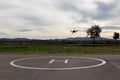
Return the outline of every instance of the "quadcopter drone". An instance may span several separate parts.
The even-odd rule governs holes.
[[[76,33],[80,30],[76,30],[75,27],[72,31],[71,29],[72,34]]]

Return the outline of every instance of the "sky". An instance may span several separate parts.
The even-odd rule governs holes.
[[[93,25],[98,25],[102,28],[101,37],[112,38],[114,32],[120,32],[120,4],[119,6],[120,0],[0,0],[0,38],[21,38],[40,39],[53,39],[57,38],[58,39],[62,38],[75,37],[86,37],[87,34],[86,33],[87,29],[91,27]],[[72,34],[70,31],[74,28],[78,30],[79,30],[79,32],[75,34]]]

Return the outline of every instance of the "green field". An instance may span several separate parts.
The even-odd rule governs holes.
[[[100,46],[99,45],[95,46],[87,46],[87,45],[85,46],[81,45],[83,46],[79,45],[0,45],[0,54],[9,54],[13,53],[14,54],[120,54],[120,45],[112,45],[108,46],[104,45]]]

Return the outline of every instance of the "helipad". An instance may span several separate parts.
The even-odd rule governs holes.
[[[48,57],[40,57],[26,58],[22,58],[11,61],[10,64],[11,65],[18,68],[25,69],[41,70],[69,70],[82,69],[93,68],[101,66],[102,68],[102,65],[106,64],[106,61],[102,59],[87,57],[76,57],[60,56],[53,56],[55,57],[50,56]]]

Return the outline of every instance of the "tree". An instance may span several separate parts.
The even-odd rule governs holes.
[[[113,39],[117,40],[118,38],[119,40],[119,33],[118,32],[114,32]]]
[[[92,38],[96,38],[100,37],[100,32],[101,34],[102,30],[99,26],[100,25],[95,25],[93,26],[87,30],[87,36],[90,36]]]

